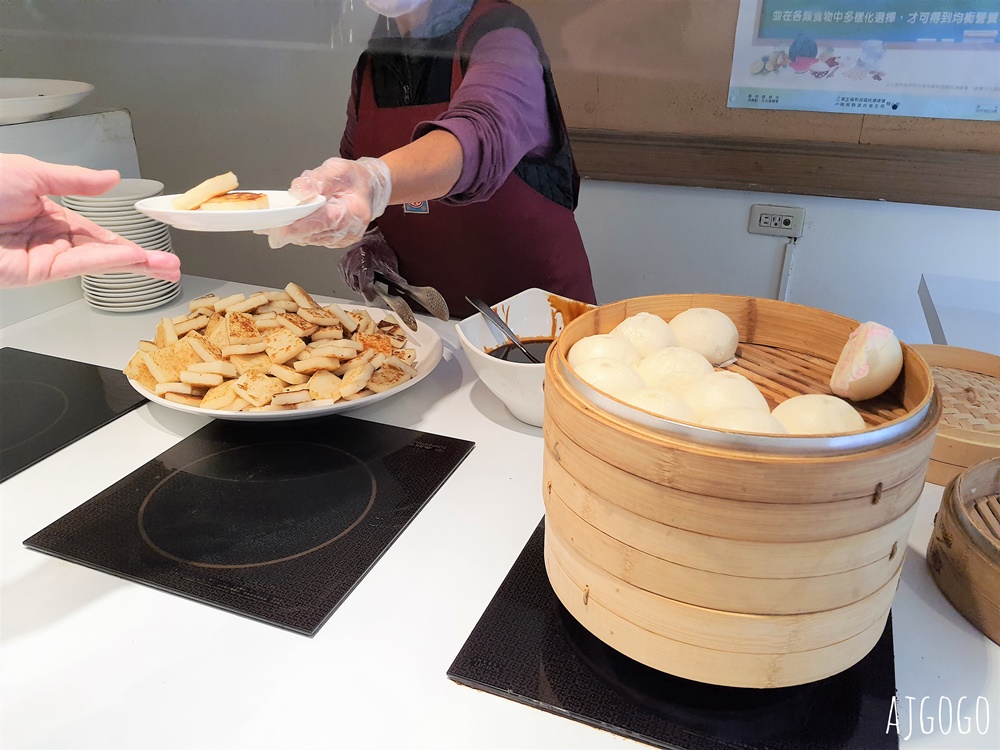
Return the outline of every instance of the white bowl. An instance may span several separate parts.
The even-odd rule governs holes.
[[[509,339],[478,312],[456,324],[459,340],[476,373],[489,390],[502,401],[515,418],[533,426],[542,426],[544,407],[543,385],[545,365],[507,361],[491,356],[487,352],[509,343]],[[492,306],[516,335],[523,339],[556,338],[570,320],[564,320],[563,310],[578,308],[580,314],[593,306],[533,287]]]

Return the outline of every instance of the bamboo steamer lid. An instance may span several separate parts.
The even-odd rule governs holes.
[[[917,345],[912,348],[927,362],[942,400],[942,415],[927,475],[927,482],[945,486],[965,469],[1000,455],[1000,357],[979,351],[944,345]]]
[[[649,666],[696,681],[746,687],[778,687],[821,679],[854,665],[878,641],[891,606],[941,410],[928,365],[905,343],[903,373],[887,394],[855,405],[866,421],[866,430],[841,436],[751,436],[668,420],[634,409],[586,385],[569,367],[566,354],[584,336],[608,332],[633,313],[650,312],[668,321],[690,307],[710,307],[726,313],[736,324],[740,340],[736,362],[726,368],[751,378],[772,406],[799,393],[829,393],[829,376],[856,321],[811,308],[772,300],[718,295],[665,295],[628,300],[592,310],[568,324],[546,358],[543,478],[546,509],[546,565],[553,588],[563,605],[591,632],[617,650]]]
[[[935,528],[927,550],[927,560],[932,576],[945,596],[965,618],[994,642],[1000,644],[1000,459],[991,459],[962,472],[946,486],[939,511],[935,517]]]

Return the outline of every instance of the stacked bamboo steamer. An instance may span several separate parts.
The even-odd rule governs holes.
[[[546,509],[545,561],[549,580],[559,600],[591,633],[625,655],[663,672],[710,684],[762,688],[803,684],[841,672],[861,660],[881,637],[893,600],[941,409],[927,364],[904,343],[904,372],[887,394],[856,405],[869,428],[853,435],[812,437],[739,434],[671,421],[638,411],[587,386],[568,366],[567,352],[581,337],[608,332],[630,315],[647,311],[668,320],[691,307],[710,307],[726,313],[737,326],[741,341],[732,370],[751,378],[773,405],[800,393],[829,393],[829,376],[856,321],[816,309],[772,300],[718,295],[667,295],[627,300],[590,311],[569,324],[546,356],[544,490]]]
[[[939,511],[935,517],[935,528],[927,550],[927,561],[932,575],[942,592],[961,614],[990,639],[1000,646],[1000,457],[983,462],[961,473],[946,486]]]
[[[944,486],[966,469],[1000,455],[1000,357],[984,352],[946,345],[918,345],[913,347],[929,365],[942,401],[942,415],[926,478],[928,482]]]

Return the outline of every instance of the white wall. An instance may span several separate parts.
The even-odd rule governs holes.
[[[603,302],[647,294],[701,292],[776,297],[780,286],[785,239],[747,233],[750,205],[762,203],[805,208],[804,234],[796,243],[787,299],[863,320],[875,320],[893,328],[902,339],[915,343],[931,342],[917,293],[921,273],[937,274],[998,281],[998,295],[988,302],[1000,314],[1000,213],[966,209],[747,192],[594,182],[586,181],[577,214],[594,269],[598,298]]]
[[[84,104],[93,108],[127,107],[132,115],[142,174],[165,182],[168,192],[182,191],[209,175],[233,169],[246,187],[282,188],[302,170],[337,152],[352,69],[375,20],[360,0],[109,0],[85,4],[72,0],[28,0],[6,4],[0,40],[0,68],[6,76],[66,78],[91,82],[98,88]],[[805,207],[805,234],[796,246],[790,300],[885,323],[911,342],[930,341],[916,292],[921,272],[1000,280],[1000,215],[994,212],[821,198],[585,181],[577,214],[594,268],[598,297],[603,302],[646,294],[699,291],[775,297],[779,289],[784,241],[745,232],[752,202]],[[186,272],[274,286],[297,280],[319,293],[345,294],[333,251],[299,248],[269,251],[263,238],[252,235],[207,235],[173,230],[174,245]]]

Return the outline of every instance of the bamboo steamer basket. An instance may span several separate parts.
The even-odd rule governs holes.
[[[896,589],[941,410],[929,366],[905,343],[903,372],[886,395],[855,404],[867,429],[850,435],[814,436],[748,435],[669,420],[630,407],[580,381],[567,363],[569,348],[584,336],[608,332],[630,315],[647,311],[668,320],[691,307],[710,307],[726,313],[737,326],[740,341],[736,362],[724,368],[752,379],[773,407],[792,395],[827,392],[834,365],[857,321],[813,308],[772,300],[722,295],[667,295],[627,300],[591,310],[569,323],[546,357],[543,481],[546,512],[545,559],[548,577],[559,600],[584,627],[613,648],[646,665],[688,679],[719,685],[762,688],[804,684],[841,672],[861,660],[881,637]]]
[[[944,345],[917,345],[913,347],[929,365],[942,401],[942,415],[926,478],[928,482],[944,486],[966,469],[1000,455],[1000,357],[979,351]]]
[[[946,486],[939,511],[936,515],[934,531],[927,550],[927,560],[932,576],[945,596],[966,619],[991,640],[1000,646],[1000,459],[991,459],[961,473]]]

